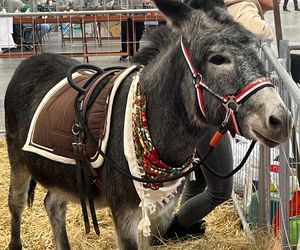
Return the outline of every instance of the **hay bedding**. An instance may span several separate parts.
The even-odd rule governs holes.
[[[201,239],[193,239],[180,243],[168,242],[164,245],[152,249],[164,249],[169,250],[174,249],[178,250],[183,249],[211,249],[226,250],[231,249],[238,250],[243,249],[248,250],[259,249],[263,250],[268,249],[279,249],[277,241],[268,237],[262,237],[254,243],[251,243],[240,229],[240,221],[233,207],[232,203],[228,202],[214,210],[210,215],[205,218],[208,223],[206,237]],[[67,230],[69,237],[71,248],[76,250],[103,249],[116,249],[116,244],[114,236],[114,230],[109,210],[105,208],[96,212],[101,225],[101,236],[98,238],[93,232],[85,236],[80,206],[73,204],[68,205],[67,222]],[[35,200],[32,209],[26,208],[24,212],[21,233],[24,249],[36,250],[51,249],[55,249],[53,242],[51,230],[43,203],[46,191],[39,185],[36,190]],[[7,205],[7,201],[9,177],[9,164],[5,141],[0,139],[0,202],[0,249],[7,249],[10,237],[10,216]]]

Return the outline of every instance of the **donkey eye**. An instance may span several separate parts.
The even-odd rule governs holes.
[[[228,59],[223,56],[219,55],[216,55],[212,56],[209,60],[209,62],[215,64],[215,65],[219,65],[226,64],[230,62]]]

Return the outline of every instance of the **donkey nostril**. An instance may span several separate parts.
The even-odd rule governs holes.
[[[279,128],[277,127],[281,126],[282,123],[280,119],[279,119],[275,116],[270,116],[269,120],[269,124],[274,128]]]

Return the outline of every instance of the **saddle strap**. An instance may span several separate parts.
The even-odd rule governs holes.
[[[91,183],[90,174],[90,170],[88,166],[88,165],[87,157],[85,161],[80,160],[76,160],[76,173],[77,187],[79,194],[83,217],[84,221],[86,235],[90,232],[90,226],[88,212],[86,202],[87,198],[89,202],[90,211],[93,224],[94,228],[95,231],[98,236],[100,235],[100,231],[96,215],[94,203],[92,195]],[[74,152],[75,152],[79,154],[85,155],[85,151],[84,146],[80,137],[80,135],[75,135],[75,139],[76,141],[77,142],[73,143]]]
[[[76,163],[76,175],[77,189],[79,193],[80,201],[82,210],[83,220],[84,218],[85,231],[87,235],[90,231],[90,226],[89,222],[88,213],[86,205],[86,198],[84,184],[85,181],[84,180],[82,170],[82,161],[77,160]],[[78,144],[77,146],[79,146]]]
[[[90,160],[85,139],[86,136],[82,130],[82,126],[88,123],[87,115],[90,107],[92,106],[96,98],[106,101],[115,80],[119,74],[119,70],[111,70],[89,80],[83,89],[87,88],[85,94],[79,93],[74,103],[75,111],[75,123],[77,130],[73,132],[74,134],[73,153],[83,156],[81,157],[77,157],[76,162],[76,169],[77,187],[79,193],[86,233],[90,233],[90,228],[89,217],[86,202],[88,199],[91,216],[95,232],[99,237],[100,231],[96,215],[94,202],[92,192],[92,184],[94,184],[98,187],[100,187],[99,179],[97,173],[90,165]],[[105,79],[113,74],[113,76],[109,81],[105,83]],[[102,134],[104,131],[100,130],[99,140],[102,139]],[[107,106],[106,104],[104,109],[106,114]],[[105,124],[105,119],[100,123]]]
[[[89,170],[87,161],[83,162],[82,163],[83,176],[84,178],[85,186],[89,203],[90,211],[94,229],[96,234],[99,236],[100,235],[100,231],[97,219],[95,210],[94,201],[92,195],[91,185],[90,172]]]

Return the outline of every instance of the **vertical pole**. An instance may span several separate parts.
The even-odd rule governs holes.
[[[261,144],[260,147],[260,154],[259,175],[259,186],[258,191],[259,205],[258,212],[259,216],[258,223],[259,227],[269,232],[270,226],[270,175],[269,171],[270,161],[270,150]]]
[[[289,169],[288,171],[289,166],[286,161],[285,157],[289,157],[289,147],[288,143],[286,143],[281,146],[280,151],[280,162],[279,181],[279,185],[281,201],[280,214],[280,233],[281,243],[283,248],[289,246],[289,234],[290,230],[289,225],[289,185],[290,187],[289,180]]]
[[[274,16],[275,28],[276,36],[277,48],[279,53],[279,41],[283,39],[282,33],[281,20],[280,14],[279,1],[277,0],[273,0]]]
[[[282,65],[286,70],[288,72],[292,71],[291,70],[290,52],[289,45],[289,41],[287,40],[280,40],[278,46],[278,50],[279,54],[278,54],[280,61]]]
[[[279,183],[279,191],[281,199],[280,212],[280,235],[282,247],[285,248],[289,245],[289,239],[290,227],[289,218],[290,220],[289,213],[290,209],[289,205],[290,195],[290,180],[289,178],[290,174],[289,170],[290,166],[289,167],[290,146],[288,141],[280,146],[280,160]],[[291,107],[290,103],[291,104],[288,91],[286,89],[281,80],[281,85],[279,91],[280,95],[284,102],[287,107]]]

